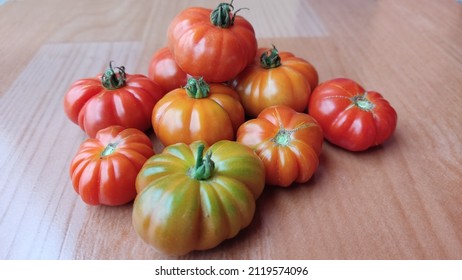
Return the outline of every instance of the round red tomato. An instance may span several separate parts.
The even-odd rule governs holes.
[[[387,100],[378,92],[364,90],[359,84],[352,80],[343,78],[338,78],[320,84],[313,92],[310,99],[308,111],[310,115],[317,119],[323,129],[326,138],[329,142],[351,151],[362,151],[374,146],[380,145],[388,139],[393,133],[397,124],[397,113]]]
[[[210,145],[220,140],[234,140],[237,129],[245,120],[244,110],[239,100],[239,97],[236,91],[230,87],[223,84],[212,84],[208,85],[203,79],[190,78],[186,87],[174,90],[166,94],[155,106],[152,112],[152,123],[155,134],[162,144],[166,146],[180,142],[189,144],[197,140],[202,140],[206,142]]]
[[[257,48],[257,42],[254,30],[252,26],[247,20],[240,16],[232,13],[233,8],[232,4],[222,3],[214,10],[198,7],[191,7],[184,10],[173,19],[168,28],[168,45],[178,65],[187,73],[193,76],[202,77],[208,82],[225,82],[233,78],[244,69],[247,65],[253,61]]]
[[[174,59],[168,47],[164,47],[157,51],[152,57],[149,65],[148,72],[148,77],[150,78],[159,85],[160,85],[164,92],[168,92],[172,90],[183,86],[186,84],[188,75],[180,68]]]
[[[256,119],[251,119],[240,126],[237,133],[237,141],[252,148],[262,160],[265,166],[266,174],[266,184],[285,187],[290,186],[293,182],[302,183],[307,182],[312,176],[317,169],[323,141],[323,132],[316,120],[307,114],[298,112],[287,106],[278,105],[266,108],[260,113]]]
[[[257,55],[253,63],[250,65],[231,82],[233,86],[239,94],[247,115],[255,117],[265,108],[276,105],[285,105],[290,107],[299,112],[305,112],[311,91],[318,85],[318,75],[316,69],[307,61],[294,55],[289,52],[279,52],[274,46],[270,50],[262,48],[258,49]]]
[[[133,200],[136,195],[136,188],[135,184],[137,175],[148,158],[154,155],[151,141],[142,131],[131,128],[126,129],[120,126],[111,126],[99,131],[94,138],[90,138],[82,143],[70,166],[70,174],[73,186],[75,190],[81,197],[84,202],[91,205],[104,205],[113,206],[125,204]]]
[[[92,78],[81,79],[73,83],[65,95],[64,102],[64,106],[65,112],[71,121],[79,125],[90,137],[94,137],[98,131],[111,125],[120,125],[127,128],[135,128],[143,131],[149,129],[151,125],[150,117],[153,107],[164,94],[160,86],[144,75],[136,74],[125,74],[125,67],[116,67],[119,73],[115,73],[114,69],[111,64],[109,68],[103,75]]]

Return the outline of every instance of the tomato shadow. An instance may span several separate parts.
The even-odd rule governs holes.
[[[325,140],[324,144],[326,148],[331,150],[337,154],[337,156],[342,156],[342,154],[347,154],[361,156],[365,156],[375,154],[375,155],[392,150],[398,146],[399,142],[400,134],[398,129],[392,136],[383,143],[379,145],[373,146],[365,150],[361,151],[350,151],[346,149],[336,145],[326,140]]]

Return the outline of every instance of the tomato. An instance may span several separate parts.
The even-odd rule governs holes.
[[[121,205],[130,202],[135,198],[136,194],[135,180],[138,173],[147,159],[154,154],[151,141],[143,132],[137,129],[131,128],[126,129],[121,126],[111,126],[99,131],[94,138],[90,138],[84,141],[73,159],[70,166],[70,174],[73,186],[75,190],[81,197],[84,202],[91,205],[105,205],[112,206]]]
[[[161,143],[165,146],[180,142],[189,144],[197,140],[203,140],[209,144],[213,143],[220,140],[234,140],[237,129],[245,120],[244,110],[239,100],[239,96],[232,88],[222,84],[208,84],[202,79],[189,78],[187,85],[183,88],[179,88],[168,93],[156,104],[152,112],[152,123],[154,131]]]
[[[325,134],[326,140],[347,150],[354,151],[362,151],[374,146],[380,145],[388,139],[393,133],[397,124],[397,113],[389,103],[380,93],[373,91],[367,91],[356,82],[352,80],[343,78],[339,78],[324,82],[317,87],[312,94],[309,104],[308,110],[311,115],[318,120]]]
[[[299,112],[306,110],[307,105],[311,91],[318,83],[318,75],[316,69],[307,61],[301,58],[295,56],[289,52],[279,52],[273,45],[273,49],[268,50],[262,48],[258,49],[257,56],[254,62],[250,65],[231,82],[233,86],[239,94],[243,105],[247,115],[251,117],[256,117],[264,108],[276,105],[285,105],[294,109]]]
[[[164,47],[155,52],[151,59],[148,70],[148,77],[150,78],[159,85],[160,85],[164,92],[168,92],[172,90],[183,86],[186,84],[188,75],[178,66],[172,55],[170,51],[167,47]]]
[[[150,118],[153,107],[164,94],[160,86],[144,75],[138,74],[125,74],[125,67],[116,67],[119,73],[115,73],[114,69],[110,63],[109,69],[102,75],[92,78],[81,79],[73,83],[65,95],[64,102],[64,106],[65,112],[71,121],[79,125],[90,137],[94,137],[99,130],[112,125],[120,125],[129,128],[129,127],[141,130],[147,130],[151,125]]]
[[[178,65],[187,73],[193,76],[202,77],[209,83],[216,82],[225,82],[231,80],[249,64],[253,61],[257,48],[257,42],[254,30],[251,24],[244,18],[232,13],[234,7],[230,4],[222,3],[214,10],[198,7],[191,7],[186,9],[181,12],[173,19],[168,28],[168,45]]]
[[[163,152],[152,157],[145,163],[136,180],[136,186],[138,194],[134,202],[132,219],[135,230],[142,239],[159,251],[171,255],[182,255],[194,250],[206,250],[214,247],[226,239],[236,236],[240,230],[250,224],[254,216],[256,199],[260,196],[264,188],[264,167],[261,161],[250,148],[233,141],[222,140],[209,147],[204,141],[196,141],[189,145],[179,143],[166,147]]]
[[[287,106],[281,105],[277,105],[266,108],[260,113],[256,119],[251,119],[240,126],[237,133],[237,141],[252,148],[262,160],[265,166],[266,174],[266,184],[271,185],[285,187],[289,186],[293,183],[303,183],[308,181],[313,175],[317,169],[319,164],[319,157],[322,151],[323,135],[322,129],[314,118],[307,114],[298,112]]]

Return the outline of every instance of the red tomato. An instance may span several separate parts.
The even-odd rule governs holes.
[[[311,91],[318,85],[318,75],[316,69],[307,61],[294,55],[289,52],[280,52],[274,47],[270,50],[262,48],[258,49],[257,55],[252,65],[250,65],[231,82],[233,86],[239,94],[247,115],[255,117],[265,108],[276,105],[285,105],[294,109],[299,112],[305,112]]]
[[[91,205],[104,205],[113,206],[125,204],[133,200],[137,194],[135,184],[137,175],[148,158],[154,155],[152,144],[150,140],[144,133],[139,130],[132,128],[125,129],[120,126],[111,126],[99,131],[94,138],[88,139],[82,143],[70,166],[70,174],[75,191],[79,194],[84,202]]]
[[[112,125],[120,125],[129,128],[135,128],[143,131],[149,129],[151,125],[150,118],[153,107],[164,94],[160,86],[144,75],[137,74],[133,75],[125,73],[125,67],[116,67],[119,73],[115,73],[111,64],[110,67],[104,74],[94,78],[88,78],[79,80],[73,83],[64,98],[64,106],[65,112],[71,121],[79,125],[90,137],[94,137],[99,130]]]
[[[185,9],[173,19],[168,28],[168,45],[178,65],[187,73],[193,76],[202,77],[209,83],[216,82],[225,82],[233,78],[244,69],[247,65],[253,61],[257,48],[257,42],[254,30],[252,26],[247,20],[242,17],[232,13],[233,8],[232,4],[222,3],[214,10],[198,7],[193,7]]]
[[[285,187],[290,186],[293,182],[302,183],[307,182],[312,176],[316,170],[319,164],[319,156],[322,150],[323,136],[322,130],[315,119],[307,114],[298,112],[287,106],[278,105],[266,108],[260,113],[256,119],[249,120],[240,126],[237,133],[237,142],[244,144],[252,148],[262,160],[265,166],[267,184]]]
[[[174,90],[165,95],[155,106],[152,113],[152,123],[154,131],[157,137],[164,146],[174,144],[179,142],[189,144],[197,140],[202,140],[206,142],[210,145],[220,140],[234,140],[237,129],[244,122],[245,118],[244,110],[239,100],[239,96],[232,88],[222,84],[206,84],[203,79],[198,79],[190,78],[186,87]]]
[[[339,78],[321,83],[313,92],[309,104],[309,112],[320,124],[323,129],[326,138],[329,142],[351,151],[362,151],[374,146],[379,145],[386,141],[393,133],[397,124],[397,113],[389,103],[382,95],[374,91],[366,91],[357,83],[349,79]]]
[[[171,53],[167,46],[157,51],[152,57],[149,65],[148,72],[148,77],[162,87],[163,91],[167,93],[172,90],[186,85],[188,75],[178,66]]]

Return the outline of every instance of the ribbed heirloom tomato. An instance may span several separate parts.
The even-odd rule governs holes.
[[[197,141],[189,145],[179,143],[166,147],[163,152],[152,157],[145,163],[136,180],[136,185],[138,193],[133,206],[132,222],[135,230],[143,240],[158,250],[168,255],[182,255],[194,250],[206,250],[216,246],[226,239],[236,236],[240,230],[250,224],[254,216],[256,200],[263,191],[265,183],[264,167],[261,161],[250,148],[233,141],[222,140],[209,147],[205,142]]]
[[[362,151],[374,146],[380,145],[388,139],[393,133],[397,124],[397,113],[389,103],[380,93],[373,91],[367,91],[353,80],[342,78],[338,78],[320,84],[313,92],[310,99],[308,111],[310,115],[317,119],[324,131],[325,137],[328,141],[345,149],[352,151]]]
[[[265,108],[275,105],[285,105],[290,107],[299,112],[305,112],[311,91],[318,85],[318,75],[316,70],[312,64],[305,60],[296,56],[289,52],[279,52],[274,45],[272,49],[259,48],[254,62],[250,65],[231,82],[233,86],[239,94],[247,116],[255,117]]]
[[[179,66],[187,73],[193,76],[202,77],[209,83],[216,82],[225,82],[232,79],[250,63],[253,61],[257,48],[257,42],[254,30],[252,26],[247,20],[233,12],[232,0],[230,4],[224,3],[219,4],[217,8],[213,10],[200,7],[191,7],[184,10],[175,17],[170,24],[167,31],[168,43],[169,48]]]
[[[111,126],[99,131],[94,138],[88,139],[82,143],[78,151],[72,161],[70,167],[70,174],[73,186],[75,190],[81,197],[84,202],[91,205],[104,205],[113,206],[125,204],[133,200],[136,195],[135,181],[138,173],[147,159],[154,154],[151,141],[144,133],[137,129],[130,128],[126,129],[120,126]]]
[[[149,65],[148,72],[148,77],[158,84],[163,90],[166,93],[177,88],[184,86],[187,82],[188,74],[183,71],[177,64],[172,55],[170,51],[167,47],[163,47],[153,54]]]
[[[245,118],[244,110],[239,100],[239,96],[235,90],[223,84],[208,84],[202,79],[189,78],[187,85],[183,88],[179,88],[168,93],[157,103],[152,112],[152,123],[155,134],[162,144],[166,146],[180,142],[189,144],[197,140],[202,140],[206,142],[210,145],[220,140],[234,140],[237,129],[244,122]]]
[[[157,84],[147,77],[140,74],[126,74],[124,66],[116,67],[119,73],[115,73],[111,63],[108,70],[102,75],[92,78],[81,79],[73,83],[65,95],[64,102],[64,106],[65,112],[72,122],[77,124],[91,137],[95,137],[97,131],[112,125],[119,125],[129,128],[135,128],[144,131],[148,129],[151,125],[150,117],[153,107],[164,94],[161,88]]]
[[[266,174],[266,184],[284,187],[288,187],[293,183],[303,183],[308,181],[318,168],[320,155],[322,150],[323,136],[322,130],[315,119],[307,114],[298,112],[287,106],[279,105],[266,108],[260,113],[256,119],[249,120],[240,126],[237,133],[237,141],[252,148],[262,160],[265,166]]]

